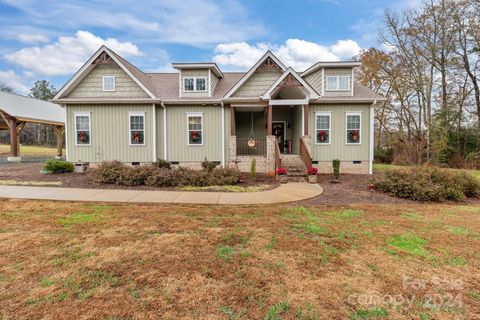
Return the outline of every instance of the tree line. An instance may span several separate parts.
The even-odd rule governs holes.
[[[402,164],[419,164],[428,163],[458,167],[480,167],[480,161],[480,14],[480,2],[476,0],[428,0],[419,9],[409,9],[398,12],[387,10],[384,14],[384,24],[379,34],[380,48],[371,48],[362,52],[357,58],[363,62],[359,72],[361,82],[373,90],[385,96],[387,100],[377,105],[375,117],[376,121],[375,135],[377,160]]]
[[[19,137],[22,144],[56,146],[56,138],[54,126],[45,124],[27,123],[21,132]],[[33,87],[29,91],[29,96],[33,98],[45,100],[50,100],[55,96],[57,89],[46,80],[40,80],[35,82]],[[0,131],[0,143],[9,143],[10,139],[8,130]],[[0,82],[0,91],[11,93],[15,93],[14,89],[4,82]]]

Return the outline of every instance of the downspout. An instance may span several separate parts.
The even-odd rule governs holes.
[[[221,163],[222,167],[225,167],[225,114],[224,103],[225,102],[221,101],[221,129],[222,133],[221,142],[222,147],[221,148],[222,152],[221,159]]]
[[[369,175],[373,174],[373,169],[374,149],[374,107],[377,102],[375,99],[370,108],[370,122],[369,131],[370,137],[369,142],[370,140],[369,151]]]
[[[69,150],[70,144],[68,140],[68,121],[69,117],[67,105],[63,103],[62,107],[65,108],[65,123],[64,127],[65,137],[65,160],[68,161],[69,161]]]
[[[164,160],[166,160],[166,162],[168,158],[167,155],[167,119],[166,114],[167,110],[165,105],[163,101],[162,100],[161,105],[163,109],[163,137],[164,151],[163,149],[164,156]]]
[[[152,104],[152,117],[153,139],[153,161],[154,163],[157,159],[157,151],[156,140],[157,136],[156,117],[156,108],[155,104],[156,103]]]

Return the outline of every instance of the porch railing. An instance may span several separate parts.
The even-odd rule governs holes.
[[[237,155],[252,155],[265,156],[266,154],[266,139],[254,139],[255,141],[255,146],[251,148],[248,144],[249,138],[237,138]]]
[[[279,145],[278,143],[275,143],[275,171],[279,168],[281,167],[281,154],[280,150]]]
[[[307,147],[305,142],[303,138],[300,138],[300,156],[306,167],[309,169],[312,167],[312,158],[310,152]]]

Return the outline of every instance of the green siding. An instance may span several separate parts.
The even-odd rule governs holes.
[[[206,158],[211,161],[221,161],[221,106],[167,106],[167,156],[169,161],[201,161]],[[199,146],[192,145],[188,145],[187,124],[187,112],[203,112],[203,145]]]
[[[369,119],[370,105],[350,104],[334,104],[330,105],[311,105],[309,119],[309,131],[312,138],[312,154],[313,160],[320,161],[330,161],[334,159],[339,159],[342,161],[352,161],[356,160],[365,161],[369,161],[369,146],[370,142],[369,135],[369,129],[370,123]],[[325,111],[331,112],[331,145],[315,145],[315,112],[320,112]],[[361,145],[346,145],[346,112],[362,112],[361,121]]]
[[[153,116],[152,118],[153,109],[152,105],[67,105],[67,152],[69,161],[96,162],[116,160],[124,162],[150,162],[153,158]],[[137,112],[145,112],[145,146],[129,146],[129,112]],[[91,146],[75,146],[75,135],[74,112],[90,113],[91,121]]]
[[[97,65],[73,90],[68,96],[70,98],[113,98],[111,97],[120,98],[149,98],[146,92],[122,69],[118,65],[114,64],[115,65]],[[103,91],[103,77],[108,75],[115,76],[115,91],[111,92],[107,91]]]
[[[231,121],[230,115],[231,109],[230,107],[225,107],[225,115],[224,119],[225,129],[224,137],[225,145],[224,149],[225,153],[225,163],[228,163],[229,159],[229,138],[231,134],[231,125],[230,121]]]
[[[300,139],[303,134],[302,129],[302,106],[297,106],[292,109],[292,125],[291,132],[292,138],[291,136],[292,142],[292,152],[295,154],[299,154],[299,147]]]
[[[156,159],[164,159],[164,120],[163,118],[164,110],[161,106],[156,106]]]
[[[323,84],[322,75],[322,68],[321,68],[316,71],[312,73],[305,77],[305,80],[316,90],[318,94],[322,94],[322,82]]]
[[[233,96],[236,97],[257,97],[265,93],[271,86],[282,74],[282,70],[272,69],[257,69],[252,75],[235,93]]]

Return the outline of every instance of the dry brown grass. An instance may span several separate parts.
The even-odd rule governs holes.
[[[388,319],[474,319],[480,317],[480,208],[463,206],[402,204],[390,205],[355,205],[340,207],[313,206],[309,207],[277,206],[242,207],[151,205],[104,205],[43,201],[0,201],[0,319],[76,318],[106,319],[264,319],[277,319],[275,313],[283,319]],[[407,245],[403,250],[391,244],[395,236],[407,234],[426,240],[423,249],[427,254],[418,254]],[[415,301],[397,306],[387,303],[361,304],[363,298],[398,295]],[[435,298],[461,295],[461,303],[435,308],[424,304],[429,294],[435,294]],[[404,275],[426,281],[426,287],[403,286]],[[435,279],[462,281],[462,287],[450,288],[445,284],[435,286]]]

